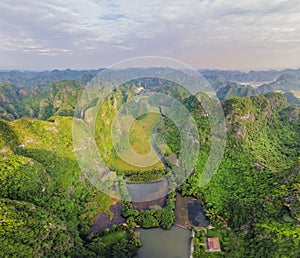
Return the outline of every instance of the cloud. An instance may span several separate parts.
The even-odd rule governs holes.
[[[246,0],[242,1],[224,0],[188,0],[140,1],[134,0],[127,3],[123,1],[98,1],[86,0],[83,4],[80,0],[62,1],[55,0],[47,1],[29,1],[5,0],[0,3],[1,16],[0,21],[1,28],[0,35],[0,67],[36,69],[61,66],[75,68],[84,68],[106,66],[123,59],[141,55],[162,55],[180,59],[197,67],[236,68],[258,68],[277,65],[278,67],[291,66],[300,66],[299,56],[300,28],[300,2],[295,0]],[[282,57],[279,63],[274,63],[279,52]],[[259,57],[257,62],[253,59],[253,55]],[[244,65],[248,57],[251,63]],[[31,63],[26,62],[27,58]]]

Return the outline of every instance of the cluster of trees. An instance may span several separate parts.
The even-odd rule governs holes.
[[[59,219],[53,214],[35,205],[25,202],[4,198],[0,198],[0,239],[1,243],[0,256],[3,257],[14,257],[12,256],[29,257],[44,256],[46,257],[67,255],[71,253],[71,250],[74,245],[80,245],[81,241],[79,240],[75,230],[65,222]]]
[[[88,236],[86,240],[86,246],[89,251],[93,254],[97,254],[97,257],[117,258],[128,257],[136,257],[137,253],[137,249],[141,246],[141,243],[139,237],[135,232],[133,227],[124,225],[113,225],[112,228],[103,230],[99,232],[95,232]]]
[[[175,206],[176,192],[171,192],[168,196],[166,201],[166,205],[164,208],[157,210],[143,210],[139,211],[133,208],[132,203],[128,202],[124,202],[123,205],[122,216],[127,218],[127,223],[134,226],[139,226],[145,228],[160,227],[164,229],[170,229],[174,223],[174,218],[175,220],[174,214]]]
[[[149,169],[149,171],[142,172],[128,171],[126,173],[126,179],[133,182],[149,182],[159,180],[166,174],[171,171],[170,170],[169,168],[165,169],[156,169],[152,168],[154,169]]]

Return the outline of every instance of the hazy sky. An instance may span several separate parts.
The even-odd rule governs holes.
[[[78,0],[63,1],[53,0],[49,1],[1,0],[0,5],[0,69],[22,69],[39,70],[56,68],[61,69],[67,68],[80,69],[105,67],[124,59],[147,55],[172,57],[197,68],[239,69],[239,70],[280,68],[291,67],[300,67],[300,0],[174,0],[148,1],[136,0],[124,1]]]

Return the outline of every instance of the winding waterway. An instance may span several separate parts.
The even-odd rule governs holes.
[[[154,149],[157,155],[161,161],[165,168],[168,168],[169,167],[166,162],[163,156],[160,152],[155,142],[156,137],[157,133],[157,130],[162,123],[164,119],[164,115],[162,114],[161,107],[159,107],[160,115],[161,113],[161,118],[158,124],[154,127],[152,135],[152,141],[151,141],[153,149]]]

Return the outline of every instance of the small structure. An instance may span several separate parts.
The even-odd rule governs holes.
[[[219,238],[206,238],[206,252],[220,252],[221,250],[220,245]]]

